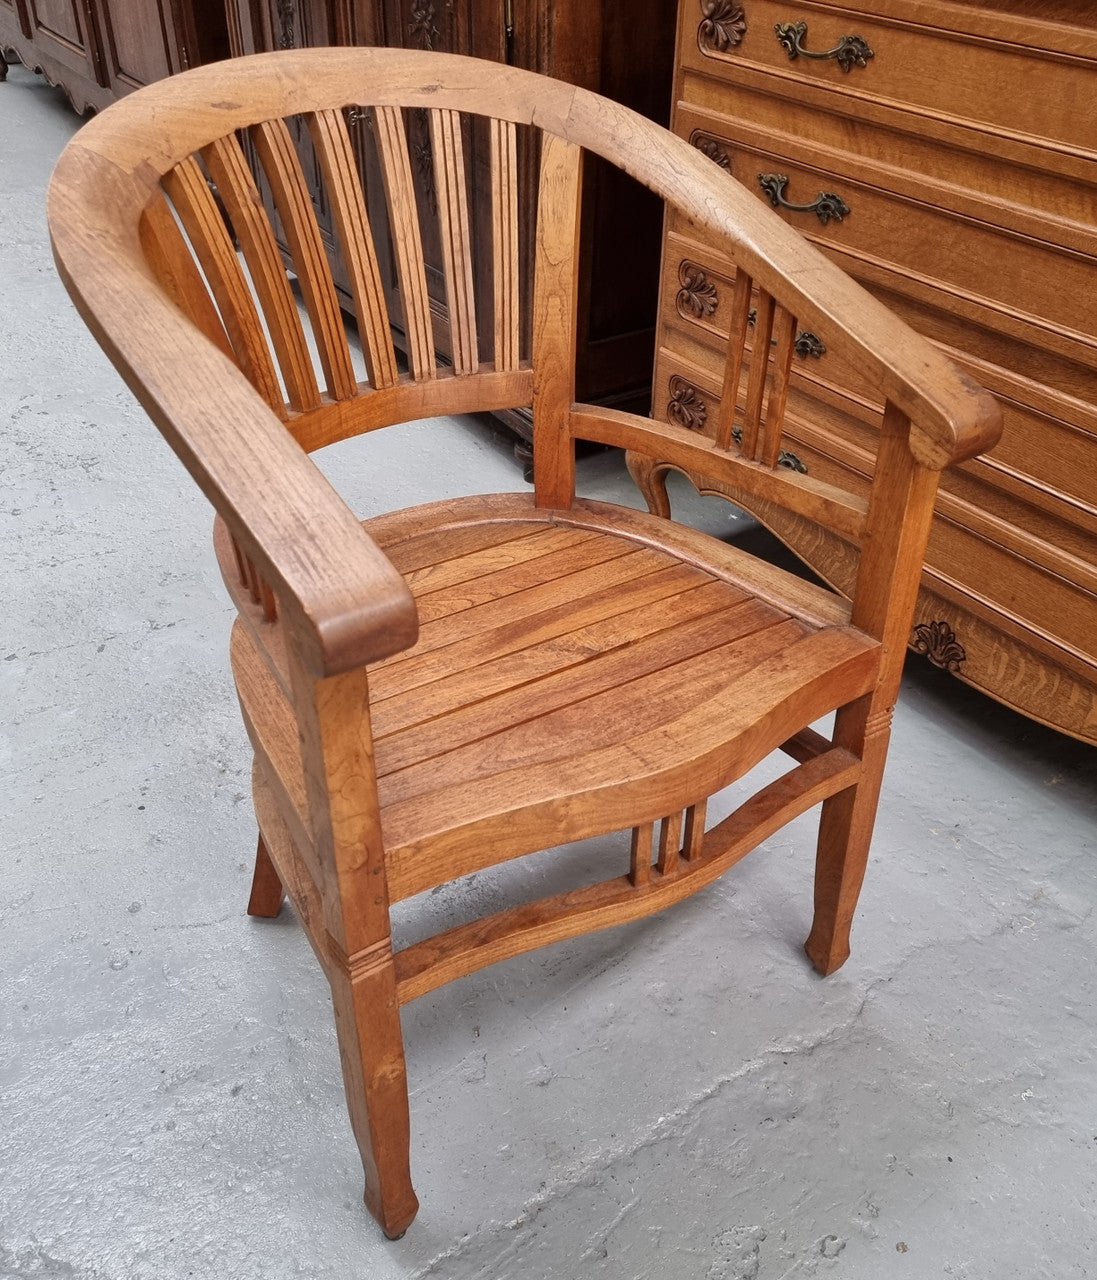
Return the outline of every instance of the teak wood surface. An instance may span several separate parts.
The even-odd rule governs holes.
[[[255,752],[254,796],[261,835],[249,912],[273,916],[288,893],[331,983],[350,1115],[364,1164],[367,1204],[390,1237],[404,1232],[416,1212],[399,1004],[504,956],[657,911],[709,882],[789,820],[822,803],[809,958],[825,974],[846,960],[939,470],[994,443],[995,402],[699,153],[649,121],[579,88],[472,59],[386,50],[317,50],[244,59],[159,84],[92,121],[64,152],[51,188],[49,213],[58,267],[86,321],[216,509],[217,554],[238,614],[230,650],[244,718]],[[727,377],[746,379],[745,415],[707,441],[682,428],[574,401],[583,152],[594,152],[647,185],[733,259],[776,345],[749,347],[745,324],[732,327]],[[462,498],[358,521],[309,459],[307,450],[388,424],[440,413],[533,405],[535,492]],[[704,462],[705,472],[808,520],[826,519],[862,548],[851,603],[672,520],[575,497],[574,439],[581,436],[620,446],[651,464]],[[778,468],[793,335],[803,323],[825,327],[835,349],[865,372],[885,405],[877,428],[875,481],[867,498]],[[598,884],[511,908],[393,953],[389,903],[498,862],[579,838],[631,830],[630,861]],[[414,339],[406,372],[395,358],[376,270],[377,254],[346,139],[345,109],[371,114],[405,300],[422,297],[422,229],[442,237],[454,364],[437,359],[429,307],[411,308]],[[356,382],[326,256],[292,138],[303,122],[318,156],[356,301],[369,380]],[[461,121],[490,132],[494,278],[490,307],[471,286],[470,188]],[[533,133],[541,158],[532,297],[522,297],[516,147]],[[707,800],[777,749],[794,763],[723,820],[707,826]],[[409,177],[407,109],[429,112],[437,201],[425,210]],[[292,253],[299,308],[241,144],[257,154]],[[836,711],[830,740],[808,727]]]

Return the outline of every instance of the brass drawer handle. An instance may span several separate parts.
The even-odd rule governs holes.
[[[794,342],[794,350],[796,354],[803,358],[811,357],[820,358],[826,353],[827,348],[820,338],[811,331],[803,330],[798,330]],[[752,307],[748,313],[748,324],[752,327],[756,324],[757,309]],[[777,339],[771,339],[771,346],[778,346]]]
[[[822,52],[814,52],[804,48],[801,42],[807,36],[807,22],[800,21],[795,23],[779,23],[775,25],[777,40],[787,52],[790,60],[795,60],[798,56],[818,60],[835,59],[843,71],[848,73],[853,66],[865,67],[868,59],[874,57],[874,52],[860,35],[844,35],[833,49]]]
[[[809,470],[806,464],[794,453],[785,449],[779,449],[777,465],[801,474],[809,474]],[[732,438],[736,443],[741,445],[742,437],[742,427],[737,425],[732,427]]]
[[[808,204],[795,204],[785,200],[784,193],[789,181],[788,175],[768,173],[758,174],[759,183],[774,208],[782,208],[794,212],[814,212],[825,226],[832,218],[839,222],[852,211],[837,193],[821,191],[814,201]]]

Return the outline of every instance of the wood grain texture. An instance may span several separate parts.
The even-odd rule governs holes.
[[[289,130],[283,120],[258,123],[252,131],[252,137],[272,191],[275,204],[290,247],[292,264],[302,293],[330,396],[336,400],[351,398],[357,393],[357,381],[352,366],[346,332],[311,198]]]
[[[60,270],[91,327],[217,510],[216,554],[238,615],[229,648],[245,728],[255,753],[254,798],[261,832],[250,909],[273,915],[287,893],[330,982],[347,1102],[364,1169],[366,1204],[390,1236],[402,1233],[416,1212],[400,1003],[502,957],[645,915],[697,891],[793,817],[822,802],[810,957],[825,972],[842,962],[867,852],[905,639],[911,622],[939,466],[978,447],[994,430],[987,404],[942,358],[686,146],[608,101],[507,68],[398,51],[337,49],[238,61],[229,72],[186,75],[95,122],[65,152],[51,191],[50,216]],[[643,179],[723,247],[738,285],[727,362],[743,421],[726,414],[702,431],[575,403],[583,149]],[[533,402],[535,492],[451,498],[357,522],[304,450],[433,413]],[[651,491],[668,466],[701,466],[800,521],[823,520],[862,550],[849,601],[667,518],[574,497],[574,440],[581,435],[623,446]],[[797,320],[825,317],[842,358],[859,363],[887,403],[867,478],[830,480],[778,468]],[[553,844],[631,830],[630,858],[598,884],[511,908],[393,952],[390,903]],[[410,341],[410,373],[395,369],[376,253],[343,113],[350,104],[370,113],[394,231],[393,253]],[[454,366],[438,367],[404,112],[428,111]],[[355,383],[320,230],[286,119],[304,116],[357,294],[371,382]],[[490,116],[494,290],[477,314],[464,147],[470,110]],[[516,230],[531,213],[516,206],[516,126],[534,126],[541,156],[530,363],[520,361]],[[251,136],[285,230],[326,386],[311,376],[302,327],[235,133]],[[778,750],[797,764],[706,831],[709,798]],[[248,271],[241,266],[205,179],[223,184]],[[831,741],[808,727],[835,711]],[[186,234],[163,202],[162,181]]]
[[[459,112],[451,110],[436,110],[429,113],[440,233],[442,243],[453,363],[457,375],[474,373],[480,367],[474,292],[468,192]]]
[[[262,308],[291,409],[300,412],[319,407],[320,391],[290,281],[253,177],[235,137],[217,139],[202,150],[202,158],[227,212],[246,264],[251,282]]]
[[[396,385],[399,374],[389,326],[389,318],[375,244],[351,143],[342,114],[333,110],[309,114],[307,120],[310,136],[322,170],[355,306],[356,318],[370,385],[375,388],[384,388]]]
[[[142,248],[148,264],[167,294],[200,331],[214,343],[222,353],[232,359],[233,350],[223,323],[192,253],[165,199],[154,197],[141,215],[139,231]]]
[[[568,415],[575,396],[578,256],[581,186],[581,149],[565,140],[548,134],[542,144],[533,307],[534,385],[533,410],[534,414],[535,496],[539,506],[566,508],[574,495],[575,471],[574,445]]]
[[[388,205],[394,252],[399,275],[408,358],[415,380],[434,378],[436,366],[433,334],[417,205],[404,122],[399,108],[392,105],[378,105],[373,112],[377,142]]]
[[[494,364],[497,371],[503,372],[518,369],[520,360],[520,328],[519,279],[520,271],[518,167],[516,129],[511,121],[490,121],[490,161],[491,165],[494,332]]]
[[[285,416],[284,400],[255,302],[237,258],[223,220],[196,160],[190,156],[165,175],[164,187],[184,228],[216,301],[240,369],[272,409],[281,416]]]

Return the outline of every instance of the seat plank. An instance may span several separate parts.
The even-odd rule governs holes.
[[[395,656],[397,665],[402,660],[523,618],[542,610],[546,610],[665,568],[673,562],[669,556],[651,549],[629,550],[624,554],[569,575],[519,591],[507,598],[489,601],[422,625],[416,646]]]
[[[824,629],[777,648],[767,657],[754,657],[707,684],[702,697],[671,699],[653,716],[645,704],[630,705],[628,712],[649,712],[633,734],[619,724],[619,739],[605,744],[592,699],[571,713],[584,736],[554,759],[514,751],[508,759],[479,757],[484,769],[479,777],[460,752],[449,758],[466,767],[444,778],[437,762],[432,763],[435,786],[397,800],[396,787],[411,770],[380,780],[390,893],[394,901],[440,882],[542,847],[547,826],[561,843],[646,822],[714,793],[765,757],[809,718],[817,718],[833,705],[834,696],[851,701],[872,686],[879,664],[880,646],[849,627]]]
[[[459,748],[481,742],[495,754],[498,734],[519,726],[536,735],[544,733],[547,746],[552,735],[545,718],[601,693],[616,692],[627,707],[642,693],[632,687],[646,675],[665,674],[682,662],[694,663],[714,649],[723,648],[730,659],[729,642],[785,621],[775,610],[756,601],[747,600],[635,641],[616,644],[607,651],[536,680],[475,700],[426,722],[385,731],[379,717],[373,725],[379,777],[424,760],[436,759]],[[646,696],[661,697],[663,690],[656,685]]]
[[[550,526],[521,538],[483,548],[465,555],[452,557],[404,574],[407,583],[417,597],[487,576],[502,569],[598,538],[595,532]]]
[[[524,723],[439,756],[389,772],[384,742],[377,744],[376,766],[380,798],[384,806],[443,787],[470,782],[530,764],[543,766],[603,747],[623,747],[628,754],[630,740],[715,695],[733,672],[749,669],[805,634],[806,629],[797,621],[778,618],[772,626],[696,655],[685,655],[678,663]]]
[[[365,521],[365,528],[384,548],[387,556],[401,573],[408,575],[418,570],[491,547],[544,533],[549,524],[545,521],[503,521],[468,525],[458,528],[436,526],[394,541],[384,538],[384,531],[389,522],[383,517]]]
[[[426,653],[443,652],[448,670],[462,673],[573,632],[581,627],[670,600],[680,600],[693,591],[712,585],[724,586],[692,566],[677,564],[608,586],[598,594],[576,602],[570,601],[445,644],[441,643],[422,650],[417,646],[401,655],[406,661],[377,663],[371,670],[373,696],[379,700],[406,692],[438,679],[435,664],[419,661]]]
[[[575,599],[569,580],[584,570],[635,553],[636,547],[625,540],[593,535],[574,544],[544,555],[510,564],[492,573],[457,582],[453,585],[416,596],[421,625],[495,600],[509,599],[535,586],[556,587],[556,599]]]
[[[601,653],[713,612],[714,608],[734,602],[742,597],[727,585],[712,580],[689,589],[557,634],[540,635],[544,630],[541,614],[534,621],[536,637],[500,653],[494,646],[485,653],[471,647],[453,656],[445,648],[417,663],[424,680],[406,692],[387,696],[385,682],[374,683],[372,704],[375,737],[419,723],[483,698],[588,660]],[[445,674],[437,675],[442,662]],[[575,616],[564,612],[565,621]]]

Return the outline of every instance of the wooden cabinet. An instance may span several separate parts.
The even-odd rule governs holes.
[[[1097,306],[1097,144],[1092,105],[1097,82],[1097,36],[1089,0],[681,0],[672,127],[764,199],[854,276],[934,340],[1001,399],[1006,431],[994,452],[945,476],[911,644],[941,666],[1027,715],[1097,743]],[[678,221],[665,228],[654,411],[703,432],[718,400],[731,266]],[[834,363],[823,333],[802,336],[787,426],[789,462],[825,479],[866,486],[877,407],[858,370]],[[831,532],[757,512],[814,568],[840,589],[851,580],[854,550]]]
[[[63,87],[77,112],[101,109],[123,94],[192,65],[228,56],[227,28],[221,0],[0,0],[0,51],[13,53],[27,66],[42,73],[50,83]],[[0,61],[0,75],[6,75],[6,64]]]
[[[668,121],[673,60],[674,0],[639,0],[628,8],[580,0],[549,4],[539,0],[450,1],[414,0],[228,0],[233,54],[324,44],[373,44],[449,51],[515,64],[602,92],[664,123]],[[580,398],[644,408],[649,404],[662,207],[649,194],[613,170],[594,164],[587,175],[582,274],[584,281],[578,383]],[[437,346],[445,353],[449,346],[440,243],[432,239],[428,219],[424,229],[424,248]],[[488,184],[476,176],[488,166],[486,140],[473,134],[465,139],[473,208],[474,238],[490,230],[490,211],[477,203]],[[371,148],[360,133],[360,159],[372,223],[383,228],[386,216],[381,185],[370,159]],[[399,331],[401,303],[394,264],[382,261],[390,313]],[[408,120],[413,157],[430,157],[426,121]],[[434,196],[426,162],[415,177],[420,206],[430,209]],[[531,191],[535,182],[535,156],[519,155],[523,185]],[[525,435],[528,416],[508,413],[506,420]],[[334,254],[336,282],[347,302],[350,294]],[[306,172],[311,161],[308,140],[298,139]],[[476,288],[481,297],[488,290],[486,275],[477,271]]]

